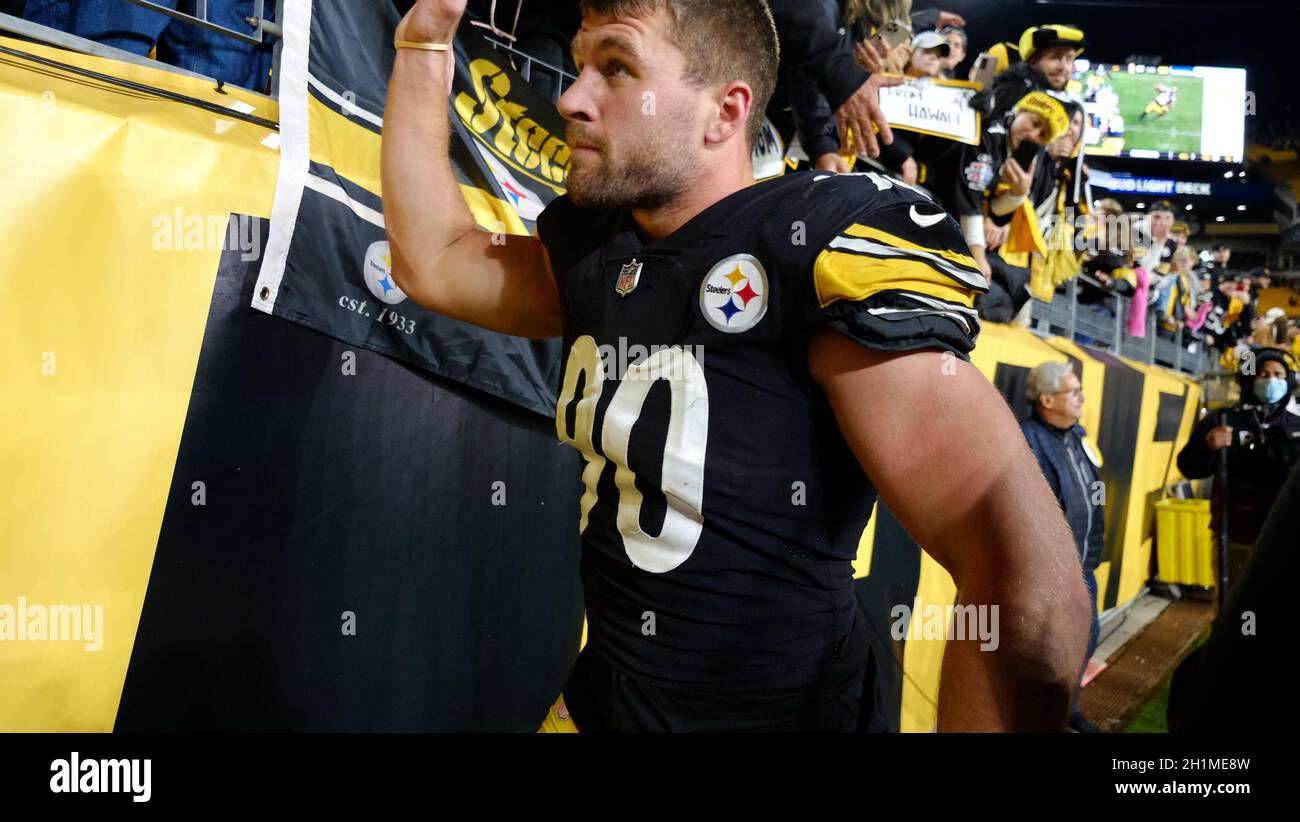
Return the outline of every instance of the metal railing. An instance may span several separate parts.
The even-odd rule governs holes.
[[[279,25],[263,16],[265,0],[254,0],[253,15],[243,18],[254,32],[252,35],[213,23],[207,15],[208,0],[195,0],[195,13],[191,14],[161,5],[153,0],[123,0],[133,4],[252,45],[260,45],[266,35],[279,37],[282,33]]]
[[[551,103],[556,104],[564,90],[578,78],[559,67],[552,65],[497,39],[488,33],[483,37],[495,50],[507,53],[511,57],[516,69],[525,81],[532,83],[532,75],[535,70],[541,70],[542,73],[554,78],[551,91]]]
[[[1190,350],[1176,338],[1168,338],[1159,333],[1154,305],[1148,307],[1144,336],[1136,337],[1127,332],[1131,299],[1117,295],[1086,275],[1080,274],[1063,284],[1049,303],[1036,298],[1031,301],[1029,330],[1041,336],[1058,336],[1106,350],[1145,364],[1156,365],[1196,377],[1216,370],[1217,360],[1201,341],[1196,343],[1197,351]],[[1080,303],[1079,298],[1080,282],[1096,287],[1090,293],[1098,297],[1097,302]]]
[[[219,88],[223,84],[215,78],[128,51],[32,22],[21,17],[0,13],[0,34],[7,34],[81,53],[164,70],[177,74],[212,82]],[[207,17],[207,0],[199,0],[195,9],[198,14],[193,15],[158,5],[150,0],[117,0],[122,3],[136,5],[236,40],[255,45],[261,44],[266,36],[276,37],[273,54],[272,82],[269,97],[277,97],[282,30],[280,24],[264,17],[264,1],[255,2],[254,15],[244,18],[253,33],[247,34],[211,22]],[[282,14],[282,5],[276,9],[277,16]],[[255,93],[262,94],[260,89],[247,89]]]

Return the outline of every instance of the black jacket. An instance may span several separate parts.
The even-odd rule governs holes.
[[[1185,660],[1173,676],[1169,692],[1167,718],[1171,733],[1239,733],[1241,728],[1266,728],[1279,722],[1279,706],[1286,705],[1290,695],[1286,678],[1277,676],[1277,663],[1294,650],[1288,630],[1268,631],[1261,626],[1290,624],[1296,574],[1296,534],[1300,532],[1300,470],[1296,468],[1278,496],[1278,503],[1264,526],[1240,576],[1231,587],[1208,640]]]
[[[1205,440],[1208,430],[1225,422],[1234,428],[1234,443],[1228,447],[1228,536],[1233,541],[1254,544],[1265,519],[1292,467],[1300,461],[1300,401],[1290,398],[1270,406],[1242,405],[1209,413],[1197,424],[1177,458],[1178,469],[1188,478],[1209,477],[1215,473],[1218,455],[1209,449]],[[1219,530],[1219,490],[1216,486],[1212,498],[1212,529]]]

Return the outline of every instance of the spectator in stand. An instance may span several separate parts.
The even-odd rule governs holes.
[[[1159,334],[1170,339],[1180,339],[1188,320],[1193,316],[1192,267],[1196,259],[1195,251],[1188,247],[1178,247],[1172,257],[1172,269],[1161,285],[1157,295],[1156,308],[1159,319]]]
[[[1087,45],[1083,30],[1063,23],[1030,27],[1021,35],[1017,52],[1022,60],[997,75],[991,88],[980,92],[972,100],[972,105],[988,117],[999,117],[1027,93],[1031,91],[1064,91],[1074,71],[1074,61]]]
[[[1228,264],[1231,256],[1231,249],[1225,242],[1216,242],[1210,248],[1210,260],[1203,265],[1206,270],[1217,284],[1222,283],[1229,274]]]
[[[1029,269],[1009,265],[998,256],[986,253],[987,243],[984,231],[985,216],[998,226],[1010,224],[1013,213],[1028,195],[1037,163],[1031,163],[1029,169],[1022,168],[1012,155],[1024,140],[1045,144],[1053,142],[1069,130],[1069,118],[1063,101],[1043,92],[1030,92],[1003,116],[985,123],[979,146],[964,146],[948,155],[952,160],[939,166],[931,178],[931,186],[939,202],[960,222],[972,255],[990,283],[990,292],[977,298],[976,306],[985,318],[995,322],[1009,322],[1030,297],[1027,287],[1029,279]]]
[[[1266,267],[1257,271],[1254,276],[1253,289],[1253,295],[1257,301],[1262,293],[1271,287],[1271,273]]]
[[[1084,111],[1081,104],[1071,99],[1061,99],[1062,104],[1070,118],[1068,132],[1048,145],[1046,151],[1040,157],[1031,187],[1030,196],[1041,225],[1045,227],[1053,214],[1063,215],[1066,208],[1079,205],[1074,202],[1074,196],[1077,149],[1084,130]]]
[[[264,38],[260,45],[255,45],[119,0],[28,0],[23,16],[30,21],[143,56],[153,51],[158,60],[227,83],[261,92],[268,90],[274,43],[274,38]],[[254,0],[228,0],[207,5],[207,18],[211,23],[251,36],[255,32],[245,20],[254,14]],[[197,14],[197,0],[155,0],[160,5],[192,15]],[[275,0],[267,0],[263,10],[264,19],[275,19]]]
[[[1186,323],[1185,339],[1190,340],[1193,344],[1188,346],[1190,350],[1197,351],[1202,350],[1202,346],[1209,347],[1212,341],[1212,335],[1205,327],[1208,318],[1213,308],[1213,290],[1210,278],[1203,269],[1193,272],[1198,286],[1198,293],[1190,308],[1190,313]]]
[[[938,77],[944,60],[950,49],[947,41],[934,30],[921,32],[913,37],[909,49],[909,57],[903,74],[912,80]],[[913,155],[914,151],[912,139],[896,133],[893,143],[882,148],[878,161],[890,172],[910,185],[918,181],[918,165]],[[861,47],[871,49],[867,43],[861,43]]]
[[[1080,260],[1073,243],[1076,209],[1086,215],[1090,209],[1075,200],[1084,189],[1076,183],[1076,177],[1083,168],[1077,159],[1084,125],[1084,113],[1081,104],[1069,99],[1060,99],[1070,119],[1068,131],[1040,152],[1026,204],[1033,210],[1033,220],[1023,205],[1017,213],[1024,224],[1015,244],[1005,245],[1011,226],[1001,230],[985,218],[985,232],[989,252],[1001,247],[996,254],[1010,265],[1027,268],[1031,271],[1030,290],[1033,295],[1048,301],[1058,286],[1078,274]],[[1033,242],[1034,225],[1043,242],[1041,252]]]
[[[768,0],[780,39],[780,80],[767,114],[788,144],[797,133],[801,145],[815,167],[823,170],[848,171],[843,156],[879,157],[881,146],[893,143],[893,134],[879,106],[879,87],[902,83],[901,77],[886,78],[884,59],[892,57],[877,38],[871,38],[870,24],[878,27],[891,20],[900,20],[917,30],[932,29],[945,25],[966,25],[961,16],[931,8],[910,14],[911,0]],[[865,39],[875,46],[860,66],[864,51],[855,47]],[[835,150],[826,150],[828,137],[835,141]]]
[[[967,35],[963,27],[948,25],[939,30],[939,34],[944,37],[949,46],[949,52],[942,62],[942,71],[941,76],[945,79],[955,79],[958,67],[966,59],[968,46]]]
[[[1259,319],[1251,336],[1251,344],[1256,347],[1281,348],[1286,340],[1286,329],[1287,323],[1285,311],[1278,306],[1270,309]]]
[[[1154,284],[1163,285],[1171,268],[1173,255],[1179,246],[1170,235],[1173,222],[1173,206],[1167,199],[1155,202],[1146,217],[1146,244],[1139,256],[1139,262],[1152,276]]]
[[[1081,266],[1083,272],[1098,283],[1099,287],[1086,280],[1079,280],[1077,296],[1078,302],[1102,313],[1114,312],[1109,306],[1113,296],[1132,297],[1138,288],[1138,274],[1134,266],[1131,221],[1118,201],[1108,198],[1097,202],[1094,219],[1095,232]]]
[[[1285,352],[1277,349],[1260,349],[1253,352],[1253,368],[1238,373],[1242,400],[1233,408],[1210,412],[1198,422],[1177,458],[1178,469],[1189,479],[1213,476],[1219,451],[1228,449],[1227,486],[1228,523],[1220,522],[1218,501],[1225,490],[1215,486],[1212,496],[1212,528],[1217,532],[1226,526],[1229,543],[1228,571],[1230,580],[1235,579],[1259,534],[1259,530],[1289,472],[1300,460],[1300,403],[1292,397],[1297,387],[1295,371]]]
[[[913,79],[939,77],[944,61],[951,51],[949,44],[937,31],[925,31],[913,36],[911,57],[904,75]]]
[[[1206,321],[1207,342],[1225,355],[1234,349],[1238,342],[1252,331],[1251,324],[1255,316],[1248,289],[1242,286],[1241,277],[1224,277],[1213,292],[1213,304]],[[1227,368],[1235,368],[1235,360],[1221,360]]]
[[[1033,411],[1030,418],[1022,423],[1022,431],[1065,515],[1075,540],[1083,576],[1090,595],[1092,618],[1088,647],[1080,665],[1081,674],[1095,651],[1099,636],[1096,571],[1101,559],[1104,542],[1104,495],[1099,478],[1100,459],[1085,440],[1086,432],[1080,424],[1085,399],[1078,376],[1070,363],[1048,362],[1034,367],[1027,377],[1026,392]],[[1079,712],[1077,692],[1070,717],[1070,727],[1082,731],[1097,730]]]
[[[1188,244],[1190,233],[1188,225],[1182,222],[1174,222],[1171,228],[1170,235],[1180,247]]]

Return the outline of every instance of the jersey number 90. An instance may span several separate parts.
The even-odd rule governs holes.
[[[692,554],[703,530],[704,465],[708,430],[708,394],[703,368],[691,352],[678,347],[659,349],[641,363],[627,368],[604,414],[600,432],[595,431],[596,411],[604,390],[605,374],[594,338],[585,335],[576,339],[568,355],[556,415],[557,436],[582,454],[586,462],[582,476],[585,488],[581,501],[580,533],[587,529],[589,512],[597,500],[599,481],[608,459],[615,464],[615,485],[618,493],[617,524],[628,559],[638,568],[661,574],[679,566]],[[660,379],[668,383],[671,394],[669,420],[661,468],[661,488],[667,503],[663,526],[658,537],[642,532],[639,520],[644,497],[636,487],[636,475],[627,463],[631,433],[653,384]],[[567,411],[576,398],[574,436],[569,436],[566,423]],[[580,377],[584,383],[581,397],[575,397]],[[594,447],[599,434],[600,451]]]

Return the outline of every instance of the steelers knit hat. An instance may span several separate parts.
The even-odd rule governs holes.
[[[994,44],[984,52],[996,60],[995,77],[1022,60],[1016,45],[1008,41]]]
[[[1037,51],[1053,46],[1061,45],[1072,46],[1078,54],[1088,45],[1082,30],[1074,26],[1065,24],[1048,24],[1029,28],[1020,36],[1019,49],[1022,60],[1029,61]]]
[[[1027,111],[1041,116],[1048,124],[1051,131],[1048,143],[1054,142],[1068,132],[1070,124],[1070,117],[1062,100],[1055,96],[1042,91],[1032,91],[1021,98],[1014,106],[1014,112]]]

